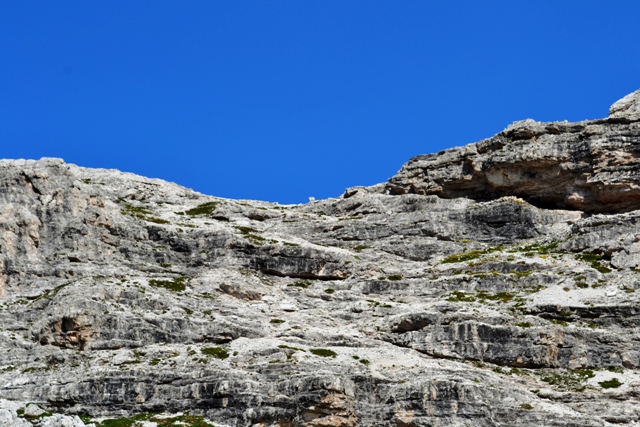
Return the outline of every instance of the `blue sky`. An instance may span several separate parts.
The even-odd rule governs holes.
[[[112,168],[173,181],[211,195],[295,203],[305,202],[308,197],[338,197],[346,187],[384,182],[412,156],[473,142],[497,133],[516,119],[577,120],[607,116],[609,104],[640,87],[640,1],[375,1],[176,1],[38,2],[25,0],[0,2],[0,158],[61,157],[80,166]]]

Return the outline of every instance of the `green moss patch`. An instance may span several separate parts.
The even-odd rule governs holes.
[[[509,252],[513,252],[536,253],[542,255],[548,255],[546,254],[561,252],[556,249],[560,242],[552,242],[551,244],[545,245],[534,244],[522,247],[514,251]]]
[[[295,287],[305,289],[311,286],[311,282],[306,280],[299,280],[301,281],[296,281],[287,285],[289,287]]]
[[[474,294],[470,293],[466,293],[462,291],[454,291],[447,297],[447,301],[454,302],[477,302],[495,301],[505,303],[509,302],[516,298],[516,294],[507,292],[490,293],[481,289]]]
[[[67,282],[69,283],[62,284],[51,290],[46,291],[35,299],[35,301],[42,299],[55,297],[59,291],[70,284],[71,284],[71,282]]]
[[[259,231],[251,227],[243,226],[234,226],[240,233],[244,235],[248,235],[254,233],[258,233]]]
[[[313,354],[322,357],[331,357],[335,358],[338,354],[333,351],[328,349],[316,348],[318,349],[310,349],[309,351]]]
[[[149,420],[155,422],[158,427],[210,427],[213,425],[206,421],[203,416],[199,416],[189,415],[188,413],[180,416],[166,418],[154,417]]]
[[[266,239],[260,235],[254,234],[260,232],[254,228],[243,226],[234,226],[242,235],[253,243],[257,245],[261,245],[265,243]]]
[[[479,291],[475,294],[479,300],[483,300],[498,301],[505,303],[511,301],[515,296],[515,294],[507,292],[498,292],[494,294],[489,293],[485,291]]]
[[[164,288],[174,292],[183,292],[186,288],[186,283],[190,278],[184,276],[168,280],[163,280],[149,279],[149,286]]]
[[[128,418],[110,419],[105,420],[96,424],[97,427],[134,427],[145,421],[149,421],[155,423],[157,427],[211,427],[214,425],[207,421],[201,416],[196,416],[186,413],[182,415],[165,417],[162,417],[154,413],[142,413]]]
[[[145,217],[144,220],[158,224],[167,224],[170,222],[167,220],[165,220],[161,218],[153,217]]]
[[[613,378],[610,380],[603,381],[598,383],[601,387],[607,389],[612,388],[616,388],[620,387],[623,383],[621,383],[617,378]]]
[[[147,421],[156,414],[146,413],[140,414],[127,418],[109,419],[103,420],[102,422],[96,423],[96,427],[131,427],[139,422],[143,421]]]
[[[186,214],[192,216],[205,215],[209,215],[213,213],[218,203],[216,202],[206,202],[208,203],[201,204],[194,208],[185,211]]]
[[[472,294],[468,294],[464,292],[460,291],[453,291],[452,294],[447,297],[447,301],[452,302],[474,302],[477,300],[476,299]]]
[[[206,355],[215,357],[215,358],[223,360],[229,357],[229,353],[224,348],[220,347],[209,347],[201,349],[201,352]]]
[[[586,380],[595,376],[592,370],[588,369],[569,369],[569,370],[557,372],[541,371],[541,380],[555,386],[564,389],[575,391],[582,391],[586,388],[581,384]]]
[[[130,205],[132,204],[125,203],[123,209],[121,210],[121,214],[127,216],[132,216],[139,219],[150,222],[158,224],[168,224],[169,221],[159,218],[151,216],[152,212],[148,209],[144,207]]]
[[[124,207],[120,212],[124,215],[132,215],[136,216],[141,215],[149,215],[153,213],[148,209],[144,207],[138,206],[134,206],[126,203],[125,202]]]
[[[576,259],[584,261],[590,264],[592,268],[593,268],[603,274],[610,273],[612,270],[600,263],[602,256],[595,254],[579,254],[575,255]]]
[[[529,276],[532,272],[532,270],[528,270],[524,271],[511,271],[510,273],[514,275],[515,277],[519,278],[523,278]]]
[[[503,247],[497,246],[499,247],[490,247],[483,250],[473,250],[468,252],[457,254],[452,255],[445,258],[441,263],[456,263],[469,261],[480,257],[487,254],[503,250]]]

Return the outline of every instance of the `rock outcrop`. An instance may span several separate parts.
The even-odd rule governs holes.
[[[58,159],[0,160],[0,426],[228,426],[576,426],[637,425],[640,417],[640,183],[637,156],[640,133],[638,91],[613,105],[608,118],[580,123],[518,122],[489,140],[410,160],[389,183],[348,189],[341,197],[298,205],[229,200],[206,196],[167,182],[109,170],[81,168]]]
[[[490,200],[505,196],[517,196],[536,206],[554,209],[573,209],[591,213],[618,213],[640,209],[640,90],[616,102],[611,108],[609,118],[575,123],[563,122],[539,122],[529,119],[514,123],[493,137],[476,143],[443,151],[437,154],[418,156],[410,160],[397,175],[390,179],[386,189],[389,194],[402,194],[411,193],[449,198],[465,197],[480,201]]]

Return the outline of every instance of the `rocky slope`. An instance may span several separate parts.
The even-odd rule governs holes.
[[[639,91],[614,104],[608,118],[577,123],[518,122],[489,140],[410,160],[387,184],[349,189],[339,198],[294,205],[213,198],[170,183],[115,171],[81,168],[56,159],[0,160],[0,425],[81,426],[92,423],[98,426],[575,426],[638,425],[640,413],[640,96]]]

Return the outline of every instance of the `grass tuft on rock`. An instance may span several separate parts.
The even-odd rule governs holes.
[[[155,223],[158,224],[167,224],[171,222],[169,221],[161,218],[153,217],[145,217],[144,219],[149,222]]]
[[[189,277],[182,276],[182,277],[175,278],[170,280],[164,280],[150,279],[149,284],[150,286],[163,288],[175,292],[183,292],[186,288],[186,284],[185,282],[189,280]]]
[[[204,417],[191,415],[188,413],[181,415],[164,417],[156,413],[144,413],[127,418],[109,419],[96,423],[96,427],[136,427],[142,425],[143,422],[152,422],[158,427],[175,427],[179,426],[188,427],[211,427],[214,425],[206,421]]]
[[[594,372],[589,369],[570,369],[568,370],[552,372],[546,371],[541,371],[541,380],[549,384],[554,385],[562,389],[581,392],[586,388],[581,384],[586,380],[595,376]]]
[[[96,427],[132,427],[141,423],[139,422],[147,421],[156,414],[149,413],[144,413],[142,414],[138,414],[134,416],[125,418],[109,419],[104,420],[101,422],[96,423]]]
[[[186,214],[192,216],[205,215],[209,215],[213,213],[218,203],[216,202],[206,202],[208,203],[201,204],[194,208],[185,211]]]
[[[602,256],[595,254],[578,254],[574,256],[576,259],[584,261],[590,263],[591,267],[603,274],[610,273],[612,270],[600,263]]]
[[[458,263],[472,260],[480,257],[487,254],[503,250],[504,248],[500,246],[494,247],[489,247],[483,250],[474,250],[467,252],[451,255],[445,258],[441,263]]]
[[[202,353],[206,355],[215,357],[215,358],[223,360],[229,357],[229,353],[224,348],[220,347],[206,347],[201,350]]]
[[[338,354],[333,351],[328,349],[316,348],[318,349],[310,349],[309,351],[313,354],[322,357],[331,357],[335,358]]]
[[[300,281],[296,281],[287,285],[289,287],[296,287],[304,289],[309,288],[307,287],[311,286],[311,282],[306,280],[298,280]]]
[[[541,255],[546,255],[551,253],[560,252],[556,249],[560,242],[553,242],[547,245],[534,244],[519,248],[517,251],[520,252],[530,253],[535,252]]]
[[[610,380],[603,381],[598,383],[601,387],[607,389],[612,388],[616,388],[620,387],[623,383],[621,383],[617,378],[613,378]]]
[[[260,235],[254,234],[260,232],[253,228],[245,226],[234,226],[243,236],[253,243],[257,245],[261,245],[265,243],[266,239]]]

